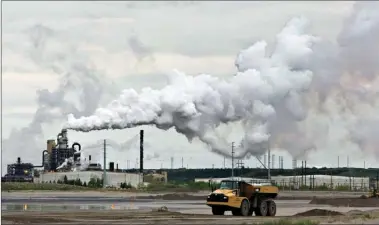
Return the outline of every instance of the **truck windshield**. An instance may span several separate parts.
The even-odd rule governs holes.
[[[236,189],[237,187],[237,186],[236,182],[232,181],[222,181],[220,184],[220,189]]]

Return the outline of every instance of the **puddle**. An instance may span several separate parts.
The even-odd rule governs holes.
[[[61,210],[66,211],[89,210],[129,210],[144,209],[142,208],[137,206],[131,205],[119,205],[89,204],[72,204],[68,205],[56,204],[2,204],[1,206],[1,210],[4,211],[63,211]]]

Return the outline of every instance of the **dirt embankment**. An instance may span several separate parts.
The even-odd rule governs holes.
[[[379,207],[379,198],[313,198],[309,204],[326,205],[328,205],[340,207]]]
[[[194,195],[183,193],[177,193],[173,194],[166,194],[158,195],[140,196],[136,196],[132,198],[139,199],[150,199],[169,200],[204,200],[208,197],[205,195]],[[301,195],[297,196],[296,195],[292,196],[283,196],[279,195],[276,199],[281,200],[311,200],[315,198],[314,196],[305,196],[307,195],[299,196]],[[328,197],[326,198],[335,198],[332,196]],[[336,197],[337,199],[343,197]]]
[[[311,210],[295,214],[294,216],[300,216],[304,217],[315,216],[341,216],[345,214],[335,211],[328,210],[322,209],[313,209]]]

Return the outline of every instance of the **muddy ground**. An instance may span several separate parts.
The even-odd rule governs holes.
[[[2,219],[2,224],[24,224],[28,223],[71,224],[125,224],[127,221],[127,224],[258,224],[272,220],[289,220],[300,221],[308,220],[317,221],[323,224],[334,223],[338,222],[343,223],[351,221],[363,221],[374,221],[379,215],[379,211],[372,211],[368,212],[358,211],[354,211],[346,213],[342,213],[318,209],[314,209],[309,211],[298,214],[292,217],[245,217],[223,216],[204,215],[192,214],[185,214],[165,211],[161,212],[157,211],[146,212],[136,211],[91,211],[61,212],[3,212]]]
[[[360,197],[356,198],[313,198],[310,202],[309,204],[322,205],[327,205],[339,207],[379,207],[379,198],[363,198]]]

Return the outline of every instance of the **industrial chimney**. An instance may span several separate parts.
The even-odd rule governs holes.
[[[144,151],[143,145],[144,137],[144,130],[140,130],[140,173],[143,173],[143,159],[144,155],[143,151]]]

